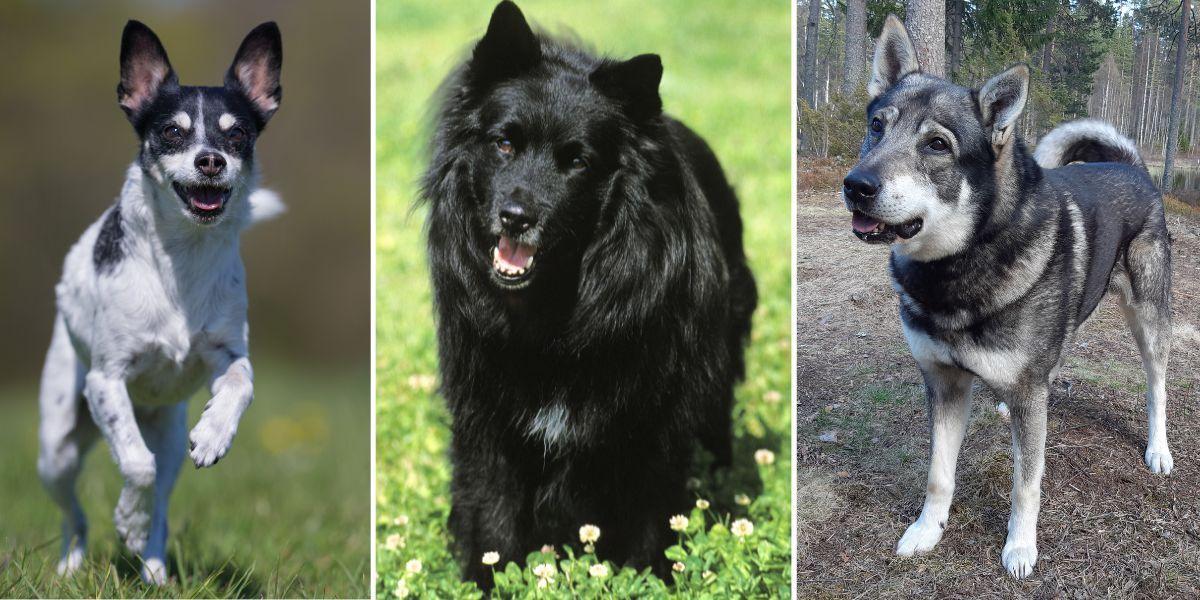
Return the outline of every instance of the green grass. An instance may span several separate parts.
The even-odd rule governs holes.
[[[732,472],[698,481],[697,496],[711,500],[711,509],[694,511],[687,531],[669,554],[686,567],[671,586],[645,573],[610,568],[609,578],[588,577],[594,556],[560,557],[553,585],[540,591],[533,570],[497,565],[500,595],[709,596],[787,596],[790,583],[790,425],[789,388],[790,205],[789,4],[782,2],[693,3],[684,0],[575,3],[525,0],[520,6],[533,21],[555,32],[567,26],[603,52],[624,56],[653,51],[662,55],[666,73],[661,88],[666,110],[685,121],[712,144],[742,200],[748,254],[758,281],[761,299],[748,356],[749,376],[739,390],[735,418],[737,463]],[[433,391],[436,366],[434,329],[422,231],[425,210],[415,209],[416,183],[425,160],[430,97],[438,83],[484,29],[494,1],[380,3],[378,10],[377,65],[378,121],[377,316],[378,328],[377,557],[379,598],[393,597],[400,587],[425,597],[479,597],[474,586],[459,583],[458,569],[448,552],[448,417],[441,399]],[[730,522],[743,517],[754,523],[754,534],[740,540],[729,533]],[[774,450],[776,462],[757,466],[752,455],[759,448]],[[751,498],[748,507],[732,501],[739,493]],[[553,562],[550,555],[534,555],[531,562]]]
[[[369,381],[365,367],[326,371],[308,366],[261,360],[256,362],[256,399],[242,420],[231,453],[212,469],[196,470],[185,463],[171,502],[169,554],[173,582],[166,588],[149,588],[138,579],[138,563],[125,552],[112,526],[112,512],[122,483],[104,442],[99,442],[88,457],[77,489],[90,520],[88,559],[82,572],[65,579],[54,575],[60,544],[60,512],[40,486],[36,470],[37,437],[37,403],[35,385],[0,388],[0,597],[366,597],[369,593],[370,536]],[[192,400],[189,425],[195,423],[206,399],[201,395]]]

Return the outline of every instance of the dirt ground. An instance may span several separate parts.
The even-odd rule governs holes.
[[[802,162],[797,213],[797,382],[797,597],[1091,598],[1096,597],[1200,597],[1200,343],[1200,217],[1172,214],[1168,219],[1173,238],[1175,343],[1168,372],[1168,429],[1176,470],[1168,479],[1151,474],[1142,463],[1146,432],[1141,361],[1112,298],[1105,299],[1077,338],[1051,399],[1047,459],[1038,536],[1039,558],[1034,575],[1023,581],[1010,580],[999,561],[1006,531],[1012,470],[1009,427],[995,409],[997,398],[985,389],[977,389],[967,438],[960,455],[955,499],[944,537],[930,554],[905,560],[894,555],[895,543],[920,511],[924,493],[929,442],[921,377],[905,345],[887,272],[887,248],[862,244],[850,232],[849,217],[836,194],[843,166],[820,162],[806,169]]]

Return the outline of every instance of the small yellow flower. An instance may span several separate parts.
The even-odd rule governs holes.
[[[683,563],[679,562],[674,562],[672,566],[672,570],[676,572],[680,573],[684,572],[686,567]]]
[[[603,578],[609,576],[610,571],[607,565],[602,563],[598,563],[589,567],[588,572],[591,577],[596,578]]]
[[[580,541],[586,544],[598,541],[601,533],[599,528],[595,525],[585,524],[579,530]]]
[[[669,518],[669,524],[672,531],[681,532],[685,531],[689,523],[689,521],[687,517],[683,515],[675,515]]]
[[[710,505],[709,501],[702,498],[696,500],[696,508],[701,510],[705,510],[709,509]]]
[[[488,566],[492,566],[497,564],[500,560],[500,556],[498,552],[494,551],[486,552],[482,555],[482,564]]]
[[[409,573],[416,574],[420,573],[423,567],[422,562],[418,559],[412,559],[406,562],[406,569]]]
[[[403,546],[403,540],[399,534],[390,534],[385,539],[385,549],[389,551],[394,551]]]
[[[556,573],[556,569],[553,563],[543,563],[535,566],[533,569],[534,574],[539,578],[545,580],[552,580]]]
[[[754,526],[752,522],[746,519],[738,519],[731,524],[731,532],[737,537],[744,538],[754,533]]]
[[[764,466],[770,465],[775,462],[775,454],[771,451],[767,449],[760,449],[755,452],[754,457],[757,464]]]
[[[398,581],[394,593],[398,598],[407,598],[410,594],[410,589],[408,588],[406,580],[402,579]]]
[[[741,506],[748,506],[751,502],[750,498],[744,494],[736,494],[734,498],[735,503]]]

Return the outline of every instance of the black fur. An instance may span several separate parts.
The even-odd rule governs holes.
[[[621,63],[532,32],[515,4],[502,1],[471,57],[446,80],[422,194],[429,203],[428,250],[435,295],[442,390],[452,415],[453,504],[449,524],[464,577],[490,589],[492,572],[479,562],[483,552],[499,551],[502,562],[519,561],[545,544],[579,544],[578,529],[586,523],[601,527],[597,555],[621,564],[666,570],[663,550],[672,542],[667,519],[690,505],[684,488],[696,440],[727,464],[731,457],[730,413],[735,381],[743,375],[743,348],[758,297],[743,254],[737,200],[711,150],[699,136],[662,112],[657,88],[662,68],[657,56],[645,55]],[[538,248],[530,274],[520,287],[506,284],[493,268],[491,252],[501,234]],[[498,217],[502,208],[515,206],[537,222],[516,234]],[[548,435],[534,418],[562,413],[561,436]]]
[[[104,273],[111,272],[123,257],[122,241],[124,232],[121,222],[120,209],[120,204],[116,203],[108,212],[98,233],[93,250],[93,262],[97,273]]]

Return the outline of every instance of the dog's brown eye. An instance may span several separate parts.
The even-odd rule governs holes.
[[[162,137],[169,142],[179,141],[183,136],[183,131],[177,125],[167,125],[162,132]]]
[[[881,133],[883,130],[883,124],[881,120],[877,117],[872,119],[870,126],[871,131],[875,133]]]
[[[513,144],[510,139],[505,138],[501,138],[496,141],[496,145],[498,149],[502,154],[509,155],[513,153],[515,149]]]
[[[934,138],[929,142],[928,147],[932,150],[938,152],[943,152],[949,149],[949,146],[945,140],[941,138]]]
[[[243,128],[239,127],[235,127],[227,133],[228,139],[233,142],[236,143],[240,142],[244,140],[246,136],[246,132]]]
[[[587,160],[580,156],[577,156],[572,159],[570,164],[572,169],[577,170],[582,170],[587,168],[588,165]]]

